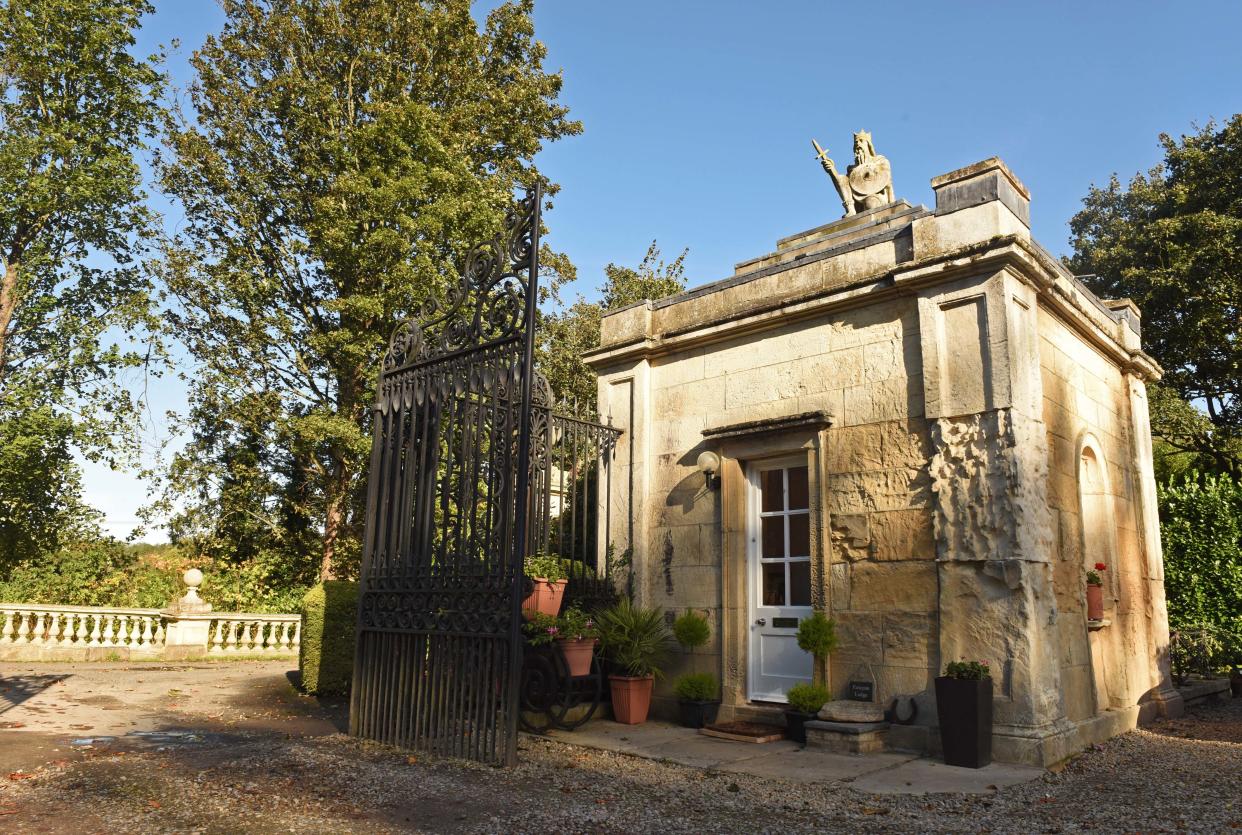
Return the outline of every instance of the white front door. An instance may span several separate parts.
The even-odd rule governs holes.
[[[811,615],[810,528],[810,497],[806,458],[795,461],[752,465],[748,474],[748,513],[749,523],[748,572],[750,628],[748,698],[757,701],[785,702],[788,689],[796,683],[811,682],[813,658],[797,646],[796,633],[800,620]]]

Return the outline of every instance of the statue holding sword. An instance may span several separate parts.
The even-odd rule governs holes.
[[[865,131],[854,133],[854,164],[843,174],[837,170],[833,161],[815,139],[811,139],[819,161],[832,180],[840,196],[847,216],[882,206],[895,201],[889,161],[884,156],[876,154],[870,134]]]

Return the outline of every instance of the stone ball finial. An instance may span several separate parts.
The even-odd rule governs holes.
[[[190,568],[184,572],[182,578],[187,590],[183,597],[175,600],[164,610],[171,614],[204,614],[212,611],[212,605],[199,598],[198,589],[203,580],[203,574],[199,568]]]

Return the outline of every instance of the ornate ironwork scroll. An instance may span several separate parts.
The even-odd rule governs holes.
[[[515,762],[521,641],[522,559],[530,543],[532,412],[539,414],[538,446],[547,435],[546,383],[536,388],[533,359],[541,194],[537,185],[510,211],[502,235],[469,251],[457,282],[439,303],[430,304],[393,332],[380,375],[370,469],[350,724],[351,733],[397,745],[501,765]]]

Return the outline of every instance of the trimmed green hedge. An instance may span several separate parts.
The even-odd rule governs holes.
[[[306,692],[319,695],[342,695],[348,691],[352,676],[357,609],[358,583],[346,581],[325,581],[311,588],[302,600],[303,627],[299,657],[302,687]]]

